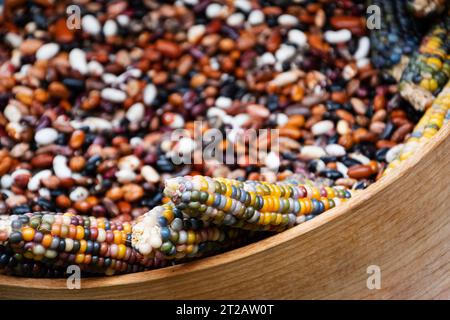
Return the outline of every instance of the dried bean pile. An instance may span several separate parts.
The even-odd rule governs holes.
[[[49,259],[81,264],[90,272],[92,264],[104,271],[130,272],[164,265],[168,255],[178,260],[210,254],[224,248],[222,239],[250,239],[249,234],[235,233],[232,228],[217,228],[197,218],[194,210],[179,212],[179,223],[170,203],[162,210],[164,182],[170,178],[189,175],[230,178],[234,181],[258,180],[273,183],[296,174],[342,189],[363,189],[382,175],[388,163],[396,159],[401,144],[413,129],[422,114],[401,98],[396,81],[386,73],[374,68],[373,63],[389,67],[398,61],[395,51],[387,64],[371,55],[371,42],[384,40],[385,34],[370,37],[365,22],[366,4],[362,1],[220,1],[200,0],[166,1],[77,1],[81,15],[78,28],[72,29],[77,17],[68,16],[66,9],[73,2],[40,0],[27,2],[7,1],[0,24],[0,214],[15,216],[3,225],[8,232],[0,232],[0,242],[7,241],[13,229],[17,229],[14,248],[0,255],[0,264],[15,263],[27,244],[31,256],[50,255]],[[176,129],[185,129],[193,135],[195,121],[199,120],[206,129],[215,128],[227,133],[227,144],[235,144],[241,129],[279,129],[280,153],[271,152],[256,165],[242,160],[230,165],[209,161],[194,165],[174,165],[172,154],[197,147],[192,136],[172,142],[169,134]],[[145,221],[143,214],[153,209],[159,221],[150,223],[168,231],[152,238],[157,249],[146,261],[132,246],[129,231],[122,240],[107,239],[106,235],[133,221]],[[324,195],[304,193],[306,203],[289,210],[288,202],[268,199],[260,224],[293,225],[306,220],[291,218],[286,212],[309,205],[307,212],[312,217],[335,205],[325,190]],[[94,246],[91,225],[108,231],[102,242],[109,260],[91,262]],[[33,261],[20,264],[18,274],[41,275],[59,274],[59,270]],[[222,208],[221,199],[236,208],[239,198],[215,192],[206,209]],[[418,38],[403,40],[401,31],[394,35],[411,46],[397,54],[412,54],[419,44]],[[62,239],[64,247],[53,239],[41,251],[46,231]],[[38,231],[44,217],[55,230]],[[77,240],[80,247],[66,249],[67,241]],[[56,218],[39,212],[66,212]],[[272,187],[268,195],[278,197],[278,187]],[[262,204],[251,204],[251,213],[262,208]],[[394,10],[407,14],[406,3]],[[189,206],[202,205],[189,198]],[[80,226],[81,230],[72,232],[69,226]]]

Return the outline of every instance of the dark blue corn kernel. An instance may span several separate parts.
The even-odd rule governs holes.
[[[190,229],[191,227],[191,221],[189,220],[183,220],[183,228],[186,229]]]
[[[9,237],[9,242],[12,243],[18,243],[22,241],[22,233],[20,232],[12,232]]]
[[[91,263],[90,264],[94,266],[98,265],[99,257],[95,255],[93,255],[91,259]]]
[[[14,220],[11,224],[12,229],[16,231],[21,230],[22,226],[22,222],[19,220]]]
[[[158,218],[158,222],[161,227],[167,227],[167,219],[165,217],[161,216],[159,217]]]
[[[10,256],[6,254],[2,254],[1,256],[0,254],[0,266],[4,267],[5,266],[7,265],[9,260]]]
[[[201,242],[203,243],[199,243],[198,248],[198,252],[202,252],[206,250],[208,247],[207,242]]]
[[[173,208],[173,213],[175,218],[181,218],[179,219],[183,218],[183,216],[182,211],[177,208]]]
[[[170,232],[169,228],[167,228],[163,227],[162,229],[161,227],[160,234],[163,241],[167,241],[170,237]]]
[[[73,246],[72,253],[78,253],[79,249],[80,251],[81,245],[80,243],[79,240],[73,240]]]
[[[87,240],[90,238],[90,234],[91,234],[90,230],[87,226],[84,230],[84,239]]]
[[[193,230],[197,230],[201,228],[202,228],[203,224],[201,220],[191,218],[190,221],[191,225]]]
[[[91,254],[93,251],[94,246],[92,241],[88,240],[87,239],[87,244],[85,253],[87,254]]]
[[[101,246],[99,242],[94,241],[93,244],[92,254],[94,255],[98,255],[100,251],[100,248]],[[130,242],[131,244],[131,239]]]
[[[66,246],[65,245],[65,241],[64,239],[60,239],[59,241],[58,248],[57,248],[59,252],[63,252],[64,251]]]

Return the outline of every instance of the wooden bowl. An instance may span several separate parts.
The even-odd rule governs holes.
[[[317,299],[334,298],[358,299],[388,298],[405,299],[427,298],[450,299],[450,124],[447,124],[421,151],[413,156],[392,174],[375,183],[343,205],[328,211],[316,218],[296,227],[256,243],[216,256],[185,264],[147,272],[118,276],[81,279],[81,289],[67,290],[65,279],[35,279],[0,276],[0,298],[55,299],[239,299]],[[370,272],[379,267],[382,287],[369,289],[367,285],[375,275]]]

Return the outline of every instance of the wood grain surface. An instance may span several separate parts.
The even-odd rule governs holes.
[[[81,289],[67,290],[66,280],[32,279],[0,276],[0,298],[43,299],[278,299],[361,299],[450,299],[450,124],[447,124],[419,153],[414,155],[392,174],[375,183],[343,205],[333,209],[308,222],[264,240],[226,253],[194,262],[158,270],[120,276],[81,279]],[[381,289],[368,289],[366,283],[369,276],[366,269],[372,265],[379,266],[381,271]]]

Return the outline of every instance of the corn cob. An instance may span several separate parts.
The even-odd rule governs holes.
[[[370,34],[371,42],[371,60],[374,66],[379,69],[389,69],[401,63],[417,49],[421,33],[417,28],[415,23],[412,18],[406,12],[405,2],[401,1],[381,0],[371,0],[368,5],[375,5],[379,7],[381,11],[380,17],[381,21],[380,25],[380,29],[373,29]]]
[[[450,10],[448,16],[442,21],[433,27],[428,35],[423,39],[418,52],[414,54],[403,72],[400,82],[400,94],[418,110],[424,110],[433,102],[434,98],[442,89],[450,78]]]
[[[199,176],[190,177],[186,176],[167,180],[164,192],[183,213],[218,225],[229,226],[237,228],[263,231],[281,231],[308,220],[345,200],[351,196],[350,191],[341,188],[324,186],[318,187],[312,183],[296,184],[291,181],[273,184],[265,182],[253,181],[244,182],[223,178],[214,178]]]
[[[445,0],[407,0],[407,7],[410,12],[415,16],[421,18],[428,17],[434,15],[442,13],[445,8]]]
[[[38,212],[19,216],[15,215],[3,218],[0,227],[1,240],[0,245],[7,245],[15,254],[26,262],[39,261],[42,265],[64,267],[74,264],[89,272],[103,272],[107,274],[129,270],[129,265],[137,265],[143,267],[138,269],[144,269],[165,264],[156,259],[152,260],[144,257],[131,247],[131,223],[113,223],[104,218],[84,217],[71,214],[52,214],[44,212]]]
[[[406,160],[424,144],[431,139],[450,118],[450,83],[449,81],[442,91],[438,96],[430,108],[426,110],[426,111],[401,149],[400,149],[398,154],[385,170],[384,175],[388,174],[393,169],[399,166],[399,164]]]
[[[151,214],[147,214],[145,218],[139,220],[135,227],[128,223],[111,222],[104,218],[85,217],[69,214],[32,213],[19,216],[0,216],[0,248],[7,248],[10,253],[5,255],[4,260],[13,255],[16,262],[6,268],[11,273],[18,274],[22,271],[37,268],[48,273],[59,271],[70,265],[78,265],[85,273],[103,273],[107,274],[135,272],[165,266],[174,261],[182,261],[195,257],[209,255],[227,247],[235,245],[239,241],[248,239],[248,235],[240,230],[220,230],[216,227],[210,228],[205,228],[198,224],[193,228],[186,228],[183,224],[183,218],[176,221],[174,213],[169,213],[172,207],[168,204],[159,209],[159,206],[153,210],[173,217],[171,228],[159,228],[161,241],[159,246],[155,246],[155,238],[152,238],[153,251],[139,252],[143,247],[136,248],[132,246],[133,239],[141,239],[140,245],[146,242],[141,237],[142,231],[140,222],[147,221]],[[159,223],[165,223],[160,218]],[[170,236],[166,239],[168,231]],[[150,233],[155,230],[151,228]]]

